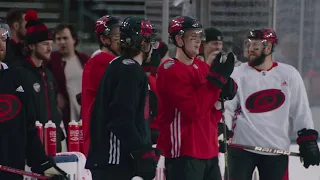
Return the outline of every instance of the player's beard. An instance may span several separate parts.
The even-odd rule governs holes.
[[[36,58],[44,61],[47,62],[50,60],[50,57],[48,57],[41,53],[37,51],[35,51],[35,56]]]
[[[249,60],[250,64],[253,66],[258,66],[264,63],[266,55],[263,53],[261,55],[257,57],[252,60],[251,61],[249,57]]]

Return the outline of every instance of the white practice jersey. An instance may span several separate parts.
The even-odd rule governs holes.
[[[240,66],[236,67],[231,77],[235,80],[238,85],[238,91],[236,96],[233,100],[225,102],[225,116],[228,127],[233,130],[234,134],[231,143],[236,144],[262,147],[267,148],[276,148],[288,151],[291,143],[289,134],[292,130],[295,134],[300,130],[304,128],[310,129],[314,128],[311,112],[304,84],[299,72],[293,67],[286,64],[274,62],[273,67],[267,71],[259,71],[246,63],[241,64]],[[292,124],[293,129],[290,129],[290,124]]]

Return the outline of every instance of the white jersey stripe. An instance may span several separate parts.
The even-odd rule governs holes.
[[[171,141],[172,146],[171,153],[172,157],[178,157],[180,156],[181,140],[181,133],[180,113],[176,108],[175,113],[175,117],[173,121],[170,125]]]
[[[110,133],[110,137],[109,144],[110,142],[109,155],[109,162],[107,163],[112,164],[119,164],[120,162],[120,140],[118,140],[116,136],[111,132]]]

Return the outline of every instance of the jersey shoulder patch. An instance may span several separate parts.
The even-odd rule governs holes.
[[[169,60],[165,62],[163,66],[165,70],[166,69],[169,69],[171,67],[173,67],[171,66],[175,64],[175,61],[173,60]]]
[[[126,65],[132,65],[136,63],[134,60],[129,59],[126,59],[122,60],[122,63]]]

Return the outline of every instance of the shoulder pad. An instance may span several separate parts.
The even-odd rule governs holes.
[[[163,66],[164,68],[165,69],[169,69],[171,66],[175,64],[175,61],[173,60],[169,60],[165,62]]]
[[[122,60],[122,63],[126,65],[132,65],[136,63],[134,60],[129,59],[126,59]]]

